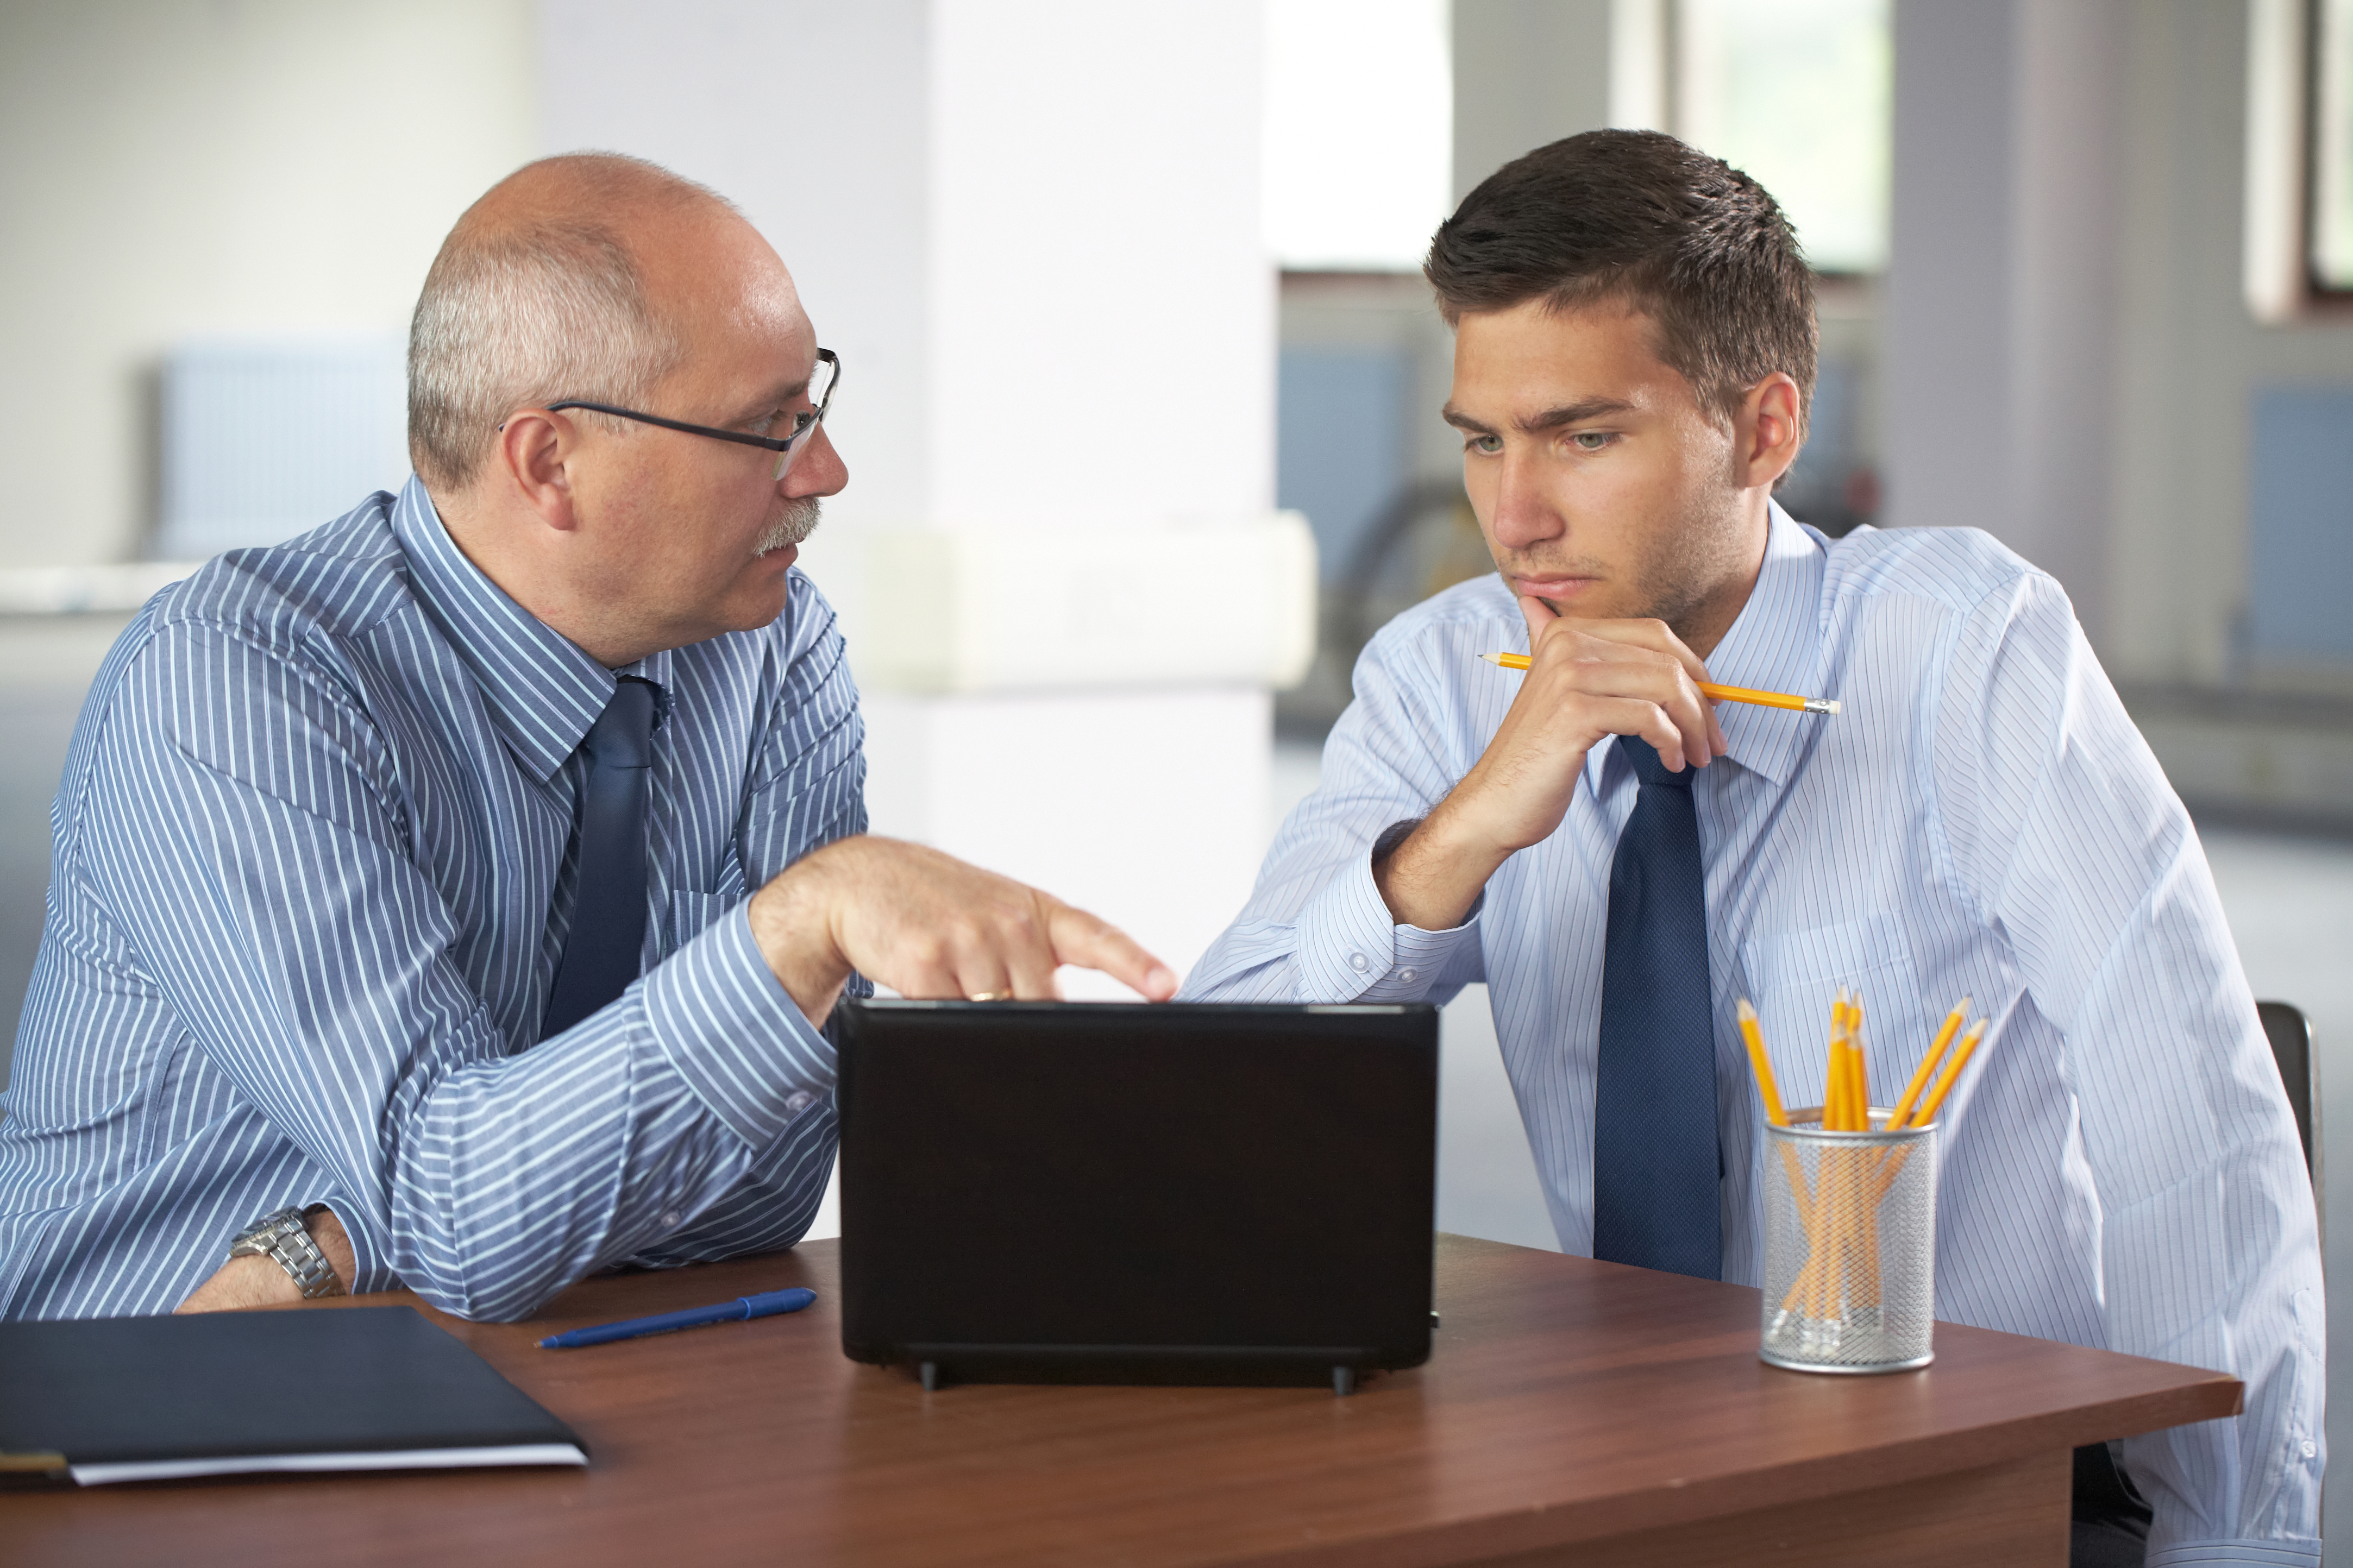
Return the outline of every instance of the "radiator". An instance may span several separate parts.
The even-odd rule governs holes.
[[[154,552],[158,559],[192,562],[237,547],[277,542],[342,515],[376,489],[397,489],[407,475],[402,348],[394,339],[290,342],[211,341],[184,344],[166,359],[161,381],[161,517]]]

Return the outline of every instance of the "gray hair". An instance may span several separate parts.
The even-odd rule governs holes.
[[[515,410],[577,398],[637,407],[684,353],[679,336],[650,307],[639,267],[614,220],[649,199],[667,205],[704,200],[733,207],[715,193],[644,161],[611,153],[572,154],[528,167],[514,178],[553,177],[572,187],[569,214],[539,209],[518,222],[480,216],[480,202],[453,227],[428,272],[413,317],[407,354],[408,437],[412,463],[430,484],[455,489],[470,485],[490,458],[498,426]],[[620,419],[584,414],[617,431],[635,428]]]

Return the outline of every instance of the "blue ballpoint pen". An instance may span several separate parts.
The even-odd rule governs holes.
[[[791,1289],[744,1297],[732,1301],[580,1329],[552,1335],[538,1342],[540,1348],[574,1348],[662,1333],[714,1323],[745,1320],[800,1310],[816,1300],[815,1291],[803,1288]]]

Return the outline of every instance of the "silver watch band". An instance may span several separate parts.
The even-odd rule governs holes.
[[[303,1209],[288,1207],[259,1219],[234,1239],[229,1258],[261,1254],[272,1258],[294,1281],[306,1300],[343,1294],[343,1283],[308,1231]]]

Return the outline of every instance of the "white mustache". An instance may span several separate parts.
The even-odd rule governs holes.
[[[761,535],[755,545],[755,554],[763,555],[802,543],[817,528],[820,516],[819,497],[807,496],[785,500],[778,517]]]

